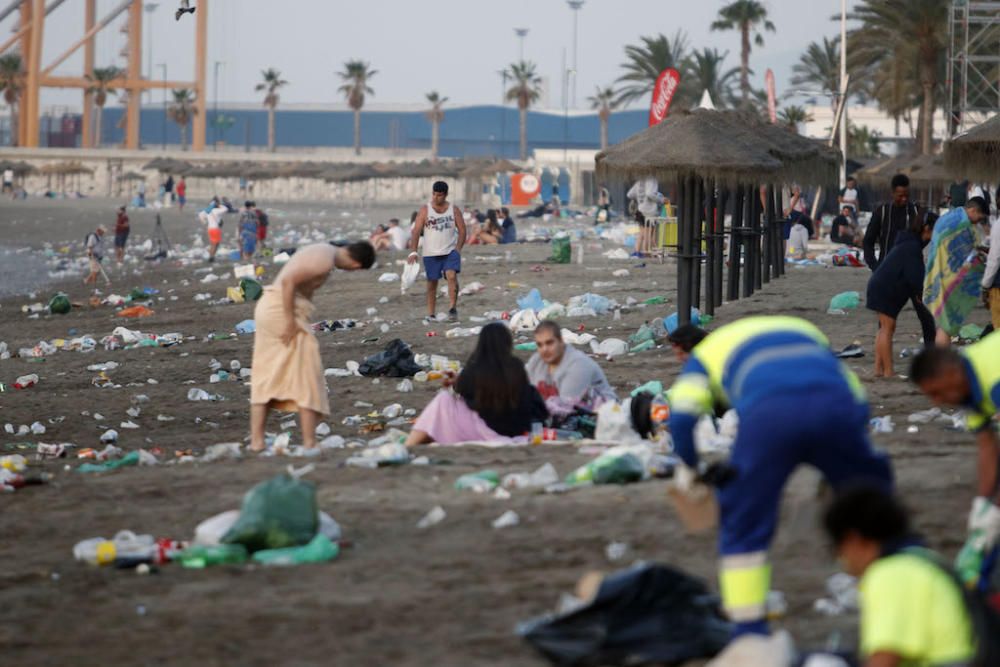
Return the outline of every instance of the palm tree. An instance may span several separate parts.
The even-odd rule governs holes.
[[[611,86],[604,88],[597,87],[593,96],[589,97],[587,101],[591,104],[591,109],[597,109],[600,122],[600,142],[601,150],[607,149],[609,143],[608,138],[608,128],[610,116],[612,112],[617,106],[617,93]]]
[[[168,116],[180,127],[180,138],[182,150],[186,150],[187,138],[187,127],[192,118],[197,112],[195,105],[195,95],[193,90],[183,89],[173,89],[172,94],[173,98],[172,103],[168,109]]]
[[[10,110],[11,126],[11,146],[16,146],[18,142],[18,134],[17,113],[20,96],[23,88],[25,75],[23,65],[23,60],[18,52],[0,55],[0,91],[3,95],[4,101]]]
[[[275,111],[280,99],[277,91],[284,86],[288,85],[288,81],[281,79],[281,72],[273,68],[269,68],[261,72],[263,81],[255,86],[255,91],[260,92],[265,92],[263,104],[268,110],[268,150],[274,153],[276,149],[275,136]]]
[[[751,90],[749,80],[749,59],[751,51],[751,32],[754,32],[754,43],[758,46],[764,46],[763,37],[758,28],[774,32],[776,27],[768,18],[768,11],[758,0],[735,0],[719,10],[719,17],[711,26],[711,30],[739,30],[741,34],[741,46],[740,85],[742,100],[742,104],[746,107],[750,105]]]
[[[919,103],[917,131],[922,154],[928,154],[932,151],[933,117],[945,75],[950,3],[943,0],[862,0],[848,17],[862,24],[849,34],[848,52],[853,78],[878,78],[887,85],[874,91],[878,104],[898,118],[900,109]]]
[[[510,75],[513,81],[513,85],[507,92],[506,96],[508,101],[516,101],[519,110],[520,122],[520,160],[527,160],[527,111],[531,104],[537,101],[540,97],[542,80],[537,73],[535,63],[526,61],[511,64],[509,68]]]
[[[804,107],[796,105],[792,105],[782,108],[778,113],[778,118],[781,123],[787,126],[791,129],[797,132],[800,124],[813,121],[813,117]]]
[[[642,46],[632,45],[626,46],[625,51],[628,60],[621,65],[625,73],[616,80],[622,85],[619,89],[618,105],[623,106],[650,95],[661,72],[669,68],[675,68],[681,75],[681,82],[673,100],[679,103],[689,105],[694,101],[691,86],[687,79],[689,70],[688,47],[688,39],[685,33],[678,30],[671,40],[662,34],[652,37],[641,37]]]
[[[793,75],[790,79],[792,86],[811,86],[817,90],[830,95],[832,107],[837,107],[840,89],[840,60],[839,37],[831,39],[824,37],[822,43],[814,42],[810,43],[805,52],[800,57],[799,62],[792,67]]]
[[[690,65],[690,82],[699,100],[702,94],[707,91],[718,109],[722,108],[731,103],[733,99],[733,81],[740,71],[736,67],[724,70],[724,62],[729,52],[720,53],[717,49],[710,49],[706,47],[699,51],[695,51],[691,54]]]
[[[370,69],[370,64],[360,60],[353,60],[345,63],[344,70],[339,75],[344,84],[339,88],[339,92],[343,93],[348,104],[354,113],[354,149],[356,155],[361,155],[361,135],[360,112],[364,105],[366,95],[374,95],[374,91],[368,84],[369,80],[376,75],[378,71]]]
[[[868,126],[864,125],[859,127],[849,122],[848,125],[848,154],[857,158],[864,158],[877,157],[881,155],[880,139],[882,137],[878,131],[872,131]]]
[[[118,92],[111,84],[115,80],[124,76],[124,70],[114,66],[102,68],[94,68],[91,74],[86,74],[85,78],[91,84],[86,91],[93,96],[93,102],[96,108],[95,122],[94,147],[100,147],[102,142],[103,109],[107,101],[108,95],[117,96]]]
[[[441,97],[436,90],[426,94],[426,99],[432,105],[430,110],[426,112],[426,116],[432,126],[432,137],[431,144],[432,160],[438,160],[440,134],[440,124],[444,118],[443,105],[450,99],[446,97]]]

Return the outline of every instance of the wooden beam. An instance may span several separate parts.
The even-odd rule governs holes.
[[[88,90],[89,86],[84,88],[83,101],[81,146],[85,148],[92,148],[95,134],[93,126],[93,94]],[[93,75],[95,63],[95,38],[92,37],[85,42],[84,49],[84,75]],[[85,31],[91,31],[96,23],[96,0],[85,0]]]
[[[132,2],[129,11],[128,51],[127,74],[129,80],[126,115],[126,148],[132,150],[138,149],[140,142],[140,119],[142,88],[138,83],[142,76],[142,47],[143,7],[141,2]]]
[[[182,88],[194,89],[195,83],[188,81],[172,81],[148,80],[142,79],[134,81],[126,78],[117,78],[108,83],[109,88],[120,89],[128,89],[137,88],[143,90],[150,90]],[[40,79],[42,87],[63,88],[79,88],[84,89],[90,86],[91,82],[82,77],[60,76],[51,76]]]
[[[26,89],[22,104],[27,105],[27,124],[24,147],[35,147],[39,146],[40,90],[40,74],[45,18],[45,9],[44,0],[29,0],[31,4],[31,14],[30,45],[26,63],[27,75]]]
[[[26,65],[27,56],[30,52],[31,24],[31,5],[28,1],[23,1],[20,6],[20,20],[19,25],[23,34],[20,43],[20,50],[24,64]],[[19,117],[17,131],[18,135],[17,140],[17,146],[25,146],[27,139],[28,115],[30,110],[25,100],[25,95],[22,94],[18,109],[18,113]]]
[[[192,125],[192,150],[196,152],[203,152],[205,147],[207,124],[206,112],[207,72],[207,39],[209,4],[209,0],[201,0],[198,4],[198,10],[196,14],[196,41],[195,76],[195,110]]]
[[[0,46],[0,55],[5,52],[25,34],[30,30],[30,22],[27,24],[20,24],[16,33],[9,39]],[[66,1],[64,0],[53,0],[46,8],[45,14],[48,15]],[[26,0],[15,0],[12,6],[7,8],[4,13],[0,13],[0,22],[9,14],[10,7],[16,7]]]
[[[26,26],[20,27],[7,41],[0,45],[0,54],[4,53],[12,47],[17,42],[23,38],[27,34],[30,29],[30,24]]]
[[[83,37],[75,43],[58,57],[42,72],[42,76],[47,76],[51,74],[54,69],[60,65],[96,34],[102,30],[113,20],[138,0],[125,0],[119,6],[103,19],[98,24],[87,30]]]

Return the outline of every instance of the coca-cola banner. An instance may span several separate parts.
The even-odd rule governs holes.
[[[662,122],[667,115],[673,97],[680,83],[680,74],[676,69],[668,68],[659,75],[654,88],[649,118],[649,126],[654,126]]]

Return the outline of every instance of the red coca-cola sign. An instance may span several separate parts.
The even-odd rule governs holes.
[[[655,83],[649,117],[649,125],[653,126],[663,121],[667,115],[673,97],[680,84],[680,74],[675,68],[669,68],[660,73]]]

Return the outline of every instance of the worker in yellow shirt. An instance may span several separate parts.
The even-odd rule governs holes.
[[[891,491],[893,476],[887,457],[873,449],[868,438],[868,405],[858,378],[835,357],[823,332],[807,321],[791,317],[749,317],[721,327],[694,345],[670,393],[670,429],[675,452],[687,466],[679,468],[675,483],[680,491],[696,488],[690,478],[717,486],[720,515],[720,589],[725,610],[734,623],[734,637],[747,634],[768,634],[765,605],[770,585],[768,550],[776,528],[782,491],[788,478],[801,463],[818,468],[835,490],[862,480]],[[700,417],[729,407],[736,411],[740,425],[725,472],[700,462],[692,434]]]
[[[973,624],[959,582],[934,553],[924,548],[911,531],[907,512],[896,500],[884,492],[873,488],[856,488],[839,495],[824,514],[824,526],[835,547],[839,561],[848,574],[859,578],[860,644],[864,667],[954,667],[971,665],[976,652]]]
[[[978,448],[977,489],[968,520],[968,538],[956,561],[956,568],[967,585],[985,584],[996,562],[1000,537],[1000,475],[1000,441],[993,420],[1000,404],[1000,334],[990,334],[980,341],[960,350],[952,348],[929,348],[914,356],[909,377],[935,404],[960,407],[968,411],[967,426],[975,435]]]

